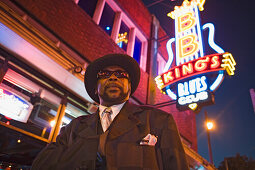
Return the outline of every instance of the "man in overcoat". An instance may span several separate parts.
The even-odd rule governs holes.
[[[185,154],[175,122],[172,115],[155,108],[146,106],[140,106],[133,104],[128,101],[130,96],[134,93],[139,83],[140,77],[140,69],[138,64],[132,57],[122,54],[109,54],[94,61],[87,67],[84,81],[86,89],[91,98],[100,104],[96,113],[89,115],[79,117],[75,119],[61,131],[55,142],[50,144],[40,152],[34,161],[32,166],[32,170],[71,170],[73,169],[100,170],[188,170],[188,165],[186,159]]]

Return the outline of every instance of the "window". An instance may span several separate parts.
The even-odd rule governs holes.
[[[35,126],[43,131],[36,135],[46,138],[48,138],[50,133],[51,129],[55,122],[55,117],[57,114],[58,105],[56,105],[44,99],[40,98],[39,99],[35,104],[34,102],[34,107],[29,118],[29,121],[33,124],[35,124]],[[33,131],[31,132],[35,134]],[[30,130],[29,128],[28,130]]]
[[[135,39],[135,43],[133,57],[140,65],[140,61],[141,57],[140,59],[141,55],[142,43],[137,37]]]
[[[101,18],[99,25],[108,35],[111,35],[113,23],[114,21],[115,13],[111,7],[106,3],[105,4],[105,5]]]
[[[78,4],[86,13],[92,17],[93,17],[95,9],[96,9],[97,1],[98,0],[79,0]]]
[[[136,25],[126,14],[118,5],[114,0],[106,0],[104,1],[97,1],[101,3],[99,3],[93,7],[93,11],[95,11],[93,18],[96,24],[97,24],[115,41],[117,45],[125,51],[129,55],[134,57],[139,64],[141,69],[146,72],[147,54],[148,43],[145,36]],[[77,4],[81,4],[86,2],[80,2]],[[79,0],[84,1],[86,0]]]
[[[88,115],[88,113],[73,105],[69,103],[68,102],[65,110],[65,114],[63,118],[62,119],[62,123],[61,127],[62,127],[70,123],[72,119],[76,118],[83,115]]]
[[[117,44],[118,44],[120,48],[124,49],[126,52],[127,48],[128,40],[129,32],[129,28],[122,20],[121,24],[118,37]]]
[[[3,81],[0,85],[0,121],[31,133],[35,135],[43,138],[48,139],[50,133],[52,128],[50,123],[53,119],[54,121],[61,99],[43,88],[14,71],[9,69],[6,74]]]
[[[17,128],[24,131],[31,133],[33,137],[38,137],[45,140],[49,140],[54,130],[52,130],[55,125],[56,121],[56,117],[63,97],[62,98],[57,96],[51,92],[32,81],[25,77],[9,68],[0,86],[0,122]],[[70,123],[73,118],[84,115],[88,115],[87,108],[81,104],[81,101],[78,101],[68,96],[68,102],[65,110],[65,114],[61,121],[60,128]]]

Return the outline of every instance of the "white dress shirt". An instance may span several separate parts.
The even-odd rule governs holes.
[[[126,102],[116,105],[112,105],[111,108],[112,109],[111,120],[113,121],[114,119],[120,111],[125,103]],[[106,120],[102,119],[102,114],[105,109],[109,107],[107,107],[102,105],[99,105],[99,114],[102,127],[104,132],[108,129],[106,129],[104,128],[105,121]]]

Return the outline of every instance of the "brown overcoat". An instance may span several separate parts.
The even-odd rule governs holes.
[[[184,151],[176,125],[172,115],[166,113],[160,110],[146,106],[138,106],[127,102],[116,117],[109,128],[109,133],[106,140],[105,151],[108,170],[188,170],[188,166],[186,160]],[[32,166],[32,170],[59,170],[86,169],[91,170],[95,169],[95,162],[98,149],[99,139],[99,135],[97,135],[97,125],[99,118],[98,112],[91,115],[79,117],[73,120],[57,138],[56,143],[51,143],[41,151],[34,161]],[[157,136],[157,142],[155,146],[146,146],[140,145],[140,142],[147,134],[151,134]]]

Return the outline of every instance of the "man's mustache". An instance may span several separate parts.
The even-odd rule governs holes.
[[[115,83],[110,83],[106,85],[105,88],[106,89],[112,87],[116,87],[120,89],[121,89],[123,88],[119,85]]]

